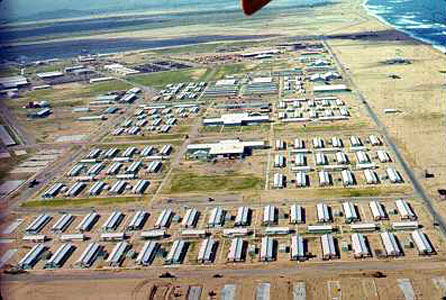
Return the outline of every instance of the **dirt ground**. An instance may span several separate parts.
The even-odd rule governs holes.
[[[396,143],[422,183],[433,198],[438,200],[437,188],[444,188],[446,159],[446,134],[444,130],[445,118],[445,103],[441,99],[445,99],[446,93],[444,83],[446,78],[441,72],[446,64],[446,57],[430,46],[418,42],[399,32],[392,30],[373,19],[369,21],[342,31],[343,34],[373,30],[377,36],[354,40],[346,38],[327,41],[341,61],[349,70],[349,74],[366,97],[373,108],[389,131],[392,138]],[[402,57],[410,60],[411,64],[390,65],[383,63],[387,60],[396,57]],[[387,115],[382,111],[386,108],[400,109],[400,113]],[[424,178],[424,171],[432,172],[435,177],[428,179]],[[446,213],[446,204],[438,201],[437,206]],[[390,79],[388,74],[397,74],[401,79]]]
[[[233,272],[220,278],[212,278],[211,273],[203,283],[203,274],[191,272],[182,274],[177,278],[171,279],[159,279],[154,274],[146,273],[136,276],[131,273],[121,273],[111,274],[106,278],[101,278],[101,274],[96,274],[97,278],[90,280],[78,275],[74,278],[53,279],[49,276],[44,280],[37,280],[8,282],[2,285],[1,293],[4,299],[23,299],[31,297],[36,300],[45,299],[135,299],[187,299],[187,293],[190,286],[201,287],[201,299],[220,299],[221,289],[228,284],[235,284],[235,299],[255,299],[256,289],[260,283],[270,283],[270,297],[293,300],[293,288],[296,283],[305,282],[306,299],[405,299],[399,285],[400,280],[408,279],[416,299],[440,299],[445,295],[444,282],[446,273],[441,269],[415,271],[405,270],[384,272],[383,278],[376,278],[376,271],[340,272],[297,269],[295,271],[272,275],[265,275],[261,271],[259,275],[243,276],[243,270],[238,275]]]

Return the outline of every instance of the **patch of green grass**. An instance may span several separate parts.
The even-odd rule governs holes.
[[[201,128],[200,126],[199,132],[203,133],[220,132],[222,127],[220,126],[202,126]]]
[[[18,74],[19,70],[17,67],[11,66],[7,66],[9,67],[2,67],[0,70],[0,75],[1,77],[14,76]]]
[[[72,64],[71,60],[63,60],[58,62],[54,62],[50,64],[45,65],[31,66],[26,68],[26,75],[30,76],[35,74],[36,73],[50,72],[57,71],[63,71],[64,67],[72,66]],[[47,39],[49,39],[49,36],[46,36]]]
[[[25,202],[20,206],[26,208],[49,207],[47,208],[56,207],[84,206],[93,204],[96,205],[122,204],[126,203],[140,201],[144,201],[144,198],[138,197],[113,197],[111,198],[86,198],[69,200],[65,199],[43,200],[35,200]]]
[[[28,93],[26,93],[27,101],[33,101],[49,99],[50,96],[52,95],[53,91],[52,89],[47,89],[43,90],[40,90],[32,91]]]
[[[217,72],[217,69],[213,68],[207,68],[205,73],[204,74],[200,76],[199,81],[205,81],[210,82],[208,81],[213,81]]]
[[[167,191],[168,193],[197,192],[201,191],[205,192],[212,191],[240,191],[260,188],[263,182],[263,179],[254,175],[242,174],[234,174],[234,173],[218,175],[202,175],[186,172],[188,173],[175,173],[172,178],[170,186]]]
[[[172,83],[187,82],[194,81],[194,73],[198,69],[190,69],[188,70],[159,72],[151,74],[133,76],[128,78],[129,81],[139,84],[149,86],[158,87],[162,87],[167,84]]]
[[[334,189],[318,190],[317,193],[322,196],[331,197],[335,196],[338,197],[368,197],[381,196],[389,193],[393,193],[396,191],[392,190],[387,191],[379,188],[375,188],[371,187],[372,188],[358,189],[348,189],[344,188]]]
[[[58,105],[59,106],[64,106],[64,103],[68,103],[70,101],[80,101],[81,99],[85,99],[89,97],[95,93],[90,93],[90,88],[94,89],[96,85],[87,86],[76,84],[72,84],[74,85],[67,86],[61,89],[49,89],[33,91],[26,92],[22,98],[16,99],[11,105],[15,107],[20,107],[26,104],[31,101],[38,101],[45,100],[49,101],[52,106]],[[108,86],[112,89],[112,85]]]
[[[223,129],[222,133],[223,132],[227,132],[225,133],[232,132],[238,132],[242,129],[241,128],[240,126],[224,126]]]
[[[323,126],[303,126],[299,128],[299,131],[305,132],[309,132],[328,131],[338,131],[340,130],[349,128],[348,126],[342,125],[325,125],[327,126],[321,125]]]
[[[223,78],[228,75],[243,73],[247,71],[246,65],[242,63],[238,64],[228,64],[220,66],[217,71],[214,77],[215,80],[218,80]]]
[[[241,130],[243,132],[259,131],[266,132],[270,130],[270,125],[269,123],[267,124],[251,125],[247,126],[243,126]]]
[[[80,106],[85,104],[85,101],[83,100],[71,100],[69,101],[56,101],[52,103],[52,107],[54,108],[59,107],[71,107]]]
[[[273,71],[273,70],[276,66],[275,62],[274,62],[270,60],[265,60],[255,66],[254,71],[258,72],[263,71]],[[284,67],[280,66],[279,69]]]
[[[187,125],[180,125],[176,127],[174,132],[177,134],[188,134],[193,126]],[[186,121],[187,122],[190,120]]]
[[[162,134],[158,135],[146,136],[146,140],[152,140],[156,141],[161,140],[159,141],[170,140],[183,140],[185,136],[184,134]]]
[[[111,80],[113,81],[109,81],[100,83],[96,83],[89,86],[90,92],[92,96],[98,95],[101,94],[112,91],[121,90],[126,90],[132,88],[133,86],[125,82],[117,80]]]

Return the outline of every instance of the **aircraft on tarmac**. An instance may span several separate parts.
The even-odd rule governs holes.
[[[251,15],[253,14],[262,8],[270,2],[272,0],[241,0],[241,5],[243,12],[247,15]]]

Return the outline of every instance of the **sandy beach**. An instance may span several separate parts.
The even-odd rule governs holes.
[[[446,160],[445,111],[445,74],[446,57],[438,50],[429,45],[416,40],[401,32],[394,30],[366,13],[358,3],[357,9],[358,13],[369,20],[336,33],[344,35],[358,35],[367,31],[373,35],[359,38],[339,38],[327,40],[341,61],[347,68],[354,82],[364,94],[384,125],[388,128],[391,137],[402,150],[405,158],[416,171],[416,175],[427,189],[431,197],[437,200],[437,204],[445,213],[446,204],[440,201],[437,192],[437,188],[444,188]],[[407,65],[386,65],[385,61],[394,57],[408,58],[412,63]],[[382,111],[386,108],[393,108],[402,112],[387,115]],[[434,178],[425,179],[425,171],[434,174]],[[400,79],[390,79],[391,74],[399,75]]]

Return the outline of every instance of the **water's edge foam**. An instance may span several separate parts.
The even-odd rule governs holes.
[[[380,22],[394,29],[404,33],[410,37],[423,43],[432,46],[435,50],[439,51],[443,54],[446,54],[446,46],[439,45],[430,40],[424,38],[419,36],[396,25],[390,23],[382,17],[370,9],[367,5],[369,1],[370,0],[364,0],[362,4],[363,7],[366,12],[371,16],[375,18]]]

